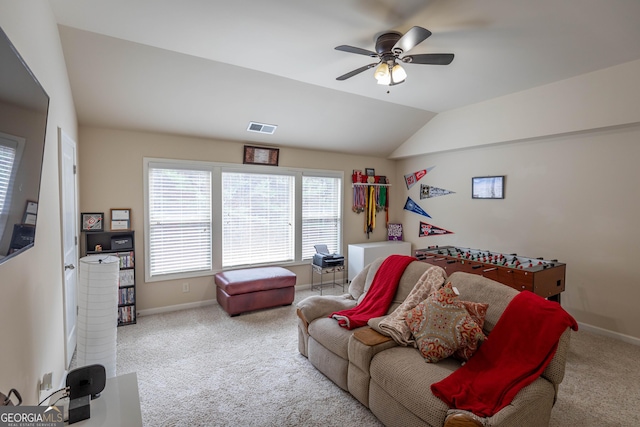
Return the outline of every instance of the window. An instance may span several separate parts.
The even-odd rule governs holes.
[[[212,232],[211,171],[171,167],[150,164],[148,170],[148,241],[147,274],[150,278],[178,273],[207,272],[212,271]]]
[[[11,180],[16,150],[11,147],[0,143],[0,212],[4,212],[4,209],[8,194],[10,180]]]
[[[315,251],[314,244],[326,244],[330,252],[334,253],[339,252],[341,240],[341,191],[342,179],[333,177],[311,176],[303,176],[302,181],[302,259],[312,258]]]
[[[294,261],[294,176],[251,173],[222,172],[222,267],[229,267],[249,264]]]
[[[145,209],[145,276],[147,281],[153,281],[207,275],[223,269],[251,265],[279,264],[301,262],[312,257],[315,244],[326,244],[331,251],[339,252],[341,247],[342,223],[341,218],[343,173],[274,167],[235,165],[204,162],[145,159]]]
[[[24,147],[24,139],[5,134],[0,134],[0,236],[2,236],[9,214],[9,207],[11,203],[12,191],[13,184],[15,177],[18,168],[13,166],[20,163],[21,153]]]

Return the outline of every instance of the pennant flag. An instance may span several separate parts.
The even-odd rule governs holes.
[[[407,187],[407,189],[409,189],[414,185],[429,172],[436,166],[433,166],[426,169],[415,172],[404,176]]]
[[[404,207],[404,209],[415,213],[421,215],[431,218],[431,216],[429,215],[418,205],[409,197],[408,196],[406,203]]]
[[[421,184],[420,189],[420,199],[431,198],[451,194],[455,194],[455,192],[448,190],[436,187]]]
[[[428,223],[420,222],[419,237],[422,237],[436,235],[455,234],[453,232],[439,227],[434,226]]]

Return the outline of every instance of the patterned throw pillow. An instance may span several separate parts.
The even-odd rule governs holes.
[[[427,362],[435,363],[454,354],[458,349],[469,347],[472,354],[477,348],[479,343],[485,338],[481,328],[474,322],[454,291],[452,285],[448,283],[430,295],[407,314],[405,320],[412,332],[419,350]]]
[[[471,318],[480,328],[482,330],[485,320],[488,304],[484,303],[479,303],[468,301],[460,301],[463,305]],[[471,346],[466,346],[455,351],[453,357],[459,360],[466,361],[472,356],[486,337],[483,332],[483,340],[480,342],[472,342]]]

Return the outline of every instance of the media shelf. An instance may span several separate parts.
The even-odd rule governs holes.
[[[86,255],[99,254],[110,254],[119,257],[120,262],[119,271],[118,300],[118,326],[130,325],[136,323],[136,293],[135,270],[135,248],[134,231],[107,231],[101,232],[95,231],[93,232],[85,232],[85,251]]]

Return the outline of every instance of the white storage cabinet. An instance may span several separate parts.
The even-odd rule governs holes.
[[[385,257],[393,254],[397,254],[411,256],[411,243],[402,241],[385,241],[381,242],[373,242],[348,245],[348,279],[350,283],[358,273],[363,270],[365,266],[369,264],[379,257]]]

